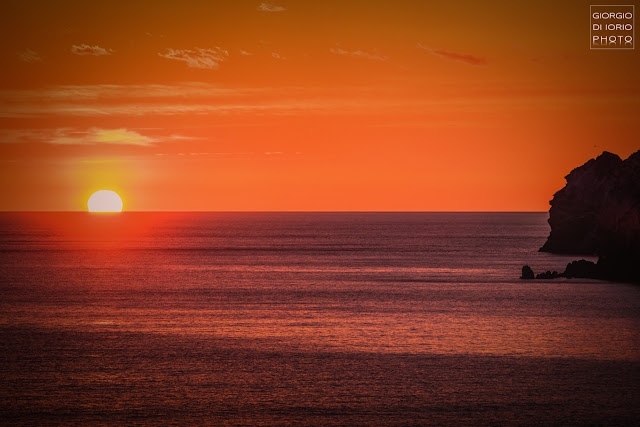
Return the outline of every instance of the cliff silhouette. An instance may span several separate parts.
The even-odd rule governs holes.
[[[550,235],[540,251],[562,254],[595,255],[599,257],[597,265],[586,261],[578,263],[585,269],[577,268],[578,264],[571,263],[561,276],[570,277],[590,277],[611,280],[640,282],[640,149],[624,161],[619,156],[605,151],[598,157],[573,170],[565,177],[567,182],[564,188],[554,194],[549,212]]]

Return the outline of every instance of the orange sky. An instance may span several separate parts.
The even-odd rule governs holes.
[[[124,198],[125,210],[264,210],[453,211],[547,210],[549,201],[570,170],[607,149],[625,158],[640,147],[640,60],[637,51],[589,50],[589,2],[439,1],[205,1],[155,2],[5,1],[0,7],[0,165],[0,210],[85,210],[87,197],[98,189],[114,189]]]

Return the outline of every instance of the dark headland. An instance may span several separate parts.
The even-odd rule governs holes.
[[[598,157],[590,160],[572,171],[565,177],[567,182],[564,188],[554,194],[549,212],[550,235],[540,251],[553,253],[598,256],[597,264],[583,259],[569,263],[564,273],[547,272],[535,275],[527,265],[522,268],[522,279],[565,277],[578,277],[630,282],[640,282],[640,149],[624,161],[619,156],[605,151]]]

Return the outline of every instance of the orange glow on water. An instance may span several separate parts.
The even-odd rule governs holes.
[[[114,249],[130,247],[145,238],[150,238],[165,224],[180,218],[182,214],[142,213],[135,212],[107,213],[97,215],[89,212],[52,212],[42,213],[35,212],[10,214],[11,220],[23,227],[36,230],[41,235],[49,236],[58,248],[110,248]]]

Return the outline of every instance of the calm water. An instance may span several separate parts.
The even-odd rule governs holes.
[[[637,424],[640,420],[640,287],[581,279],[526,282],[518,279],[522,265],[562,271],[571,257],[537,253],[549,232],[545,213],[408,214],[222,213],[90,215],[80,214],[0,214],[0,415],[2,424],[156,424],[263,425],[284,424],[337,425],[480,424]]]

